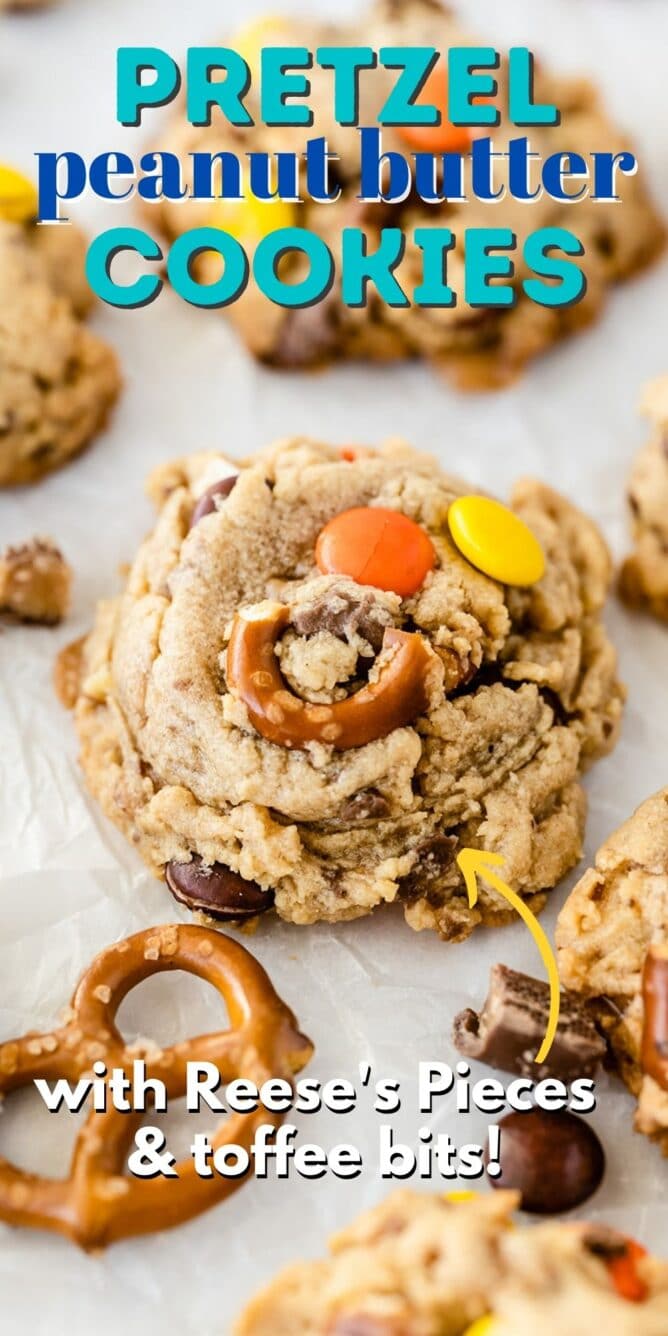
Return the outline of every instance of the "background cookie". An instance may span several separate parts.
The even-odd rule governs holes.
[[[515,378],[532,358],[599,317],[611,286],[651,264],[664,246],[664,225],[639,174],[624,181],[624,208],[588,199],[577,204],[577,232],[583,243],[587,291],[583,301],[560,310],[534,305],[521,288],[529,272],[520,257],[525,237],[536,227],[573,226],[573,208],[544,196],[527,205],[507,197],[494,202],[494,226],[509,228],[519,241],[513,308],[474,310],[460,303],[453,308],[387,307],[371,288],[368,306],[355,310],[343,304],[338,280],[325,302],[289,312],[270,303],[252,282],[243,298],[230,308],[229,315],[252,353],[275,366],[292,369],[342,358],[386,361],[417,356],[427,358],[464,389],[495,388]],[[377,251],[382,226],[403,227],[408,241],[395,278],[410,293],[422,282],[422,252],[412,239],[414,228],[447,225],[457,233],[458,242],[448,261],[449,282],[459,288],[464,266],[464,229],[489,226],[489,203],[470,200],[463,205],[450,201],[441,208],[419,203],[412,194],[400,205],[360,205],[358,130],[337,125],[332,114],[330,72],[315,68],[310,75],[314,122],[310,129],[262,127],[253,90],[248,105],[258,123],[250,130],[226,126],[220,118],[204,129],[185,124],[181,107],[154,147],[181,155],[188,179],[188,154],[198,151],[242,153],[245,148],[302,152],[305,138],[322,134],[337,155],[336,180],[343,192],[334,205],[280,205],[280,220],[274,205],[168,201],[144,207],[147,224],[173,238],[192,226],[211,225],[228,229],[252,251],[265,232],[279,226],[305,226],[322,236],[339,263],[343,228],[364,225],[370,255]],[[428,44],[444,49],[472,40],[467,18],[433,0],[381,0],[349,23],[297,19],[280,13],[223,38],[239,45],[253,68],[263,42],[316,48],[344,43],[382,47]],[[536,98],[557,105],[562,113],[560,127],[531,126],[531,149],[545,156],[567,144],[571,152],[612,151],[621,138],[592,82],[551,75],[542,62],[536,68]],[[446,125],[444,133],[383,129],[383,150],[469,151],[470,136]],[[372,125],[393,84],[393,71],[379,69],[360,85],[360,125]],[[202,281],[217,279],[223,264],[209,250],[199,260]],[[291,282],[303,278],[304,257],[292,257]],[[502,125],[493,138],[499,149],[510,135]],[[498,80],[503,91],[505,70],[501,68]]]
[[[668,946],[668,788],[645,801],[621,828],[609,837],[597,853],[595,866],[586,872],[572,892],[558,917],[557,936],[559,966],[563,984],[591,999],[599,1021],[606,1032],[621,1075],[638,1100],[636,1128],[658,1141],[664,1154],[668,1154],[668,1080],[661,1084],[645,1067],[643,1056],[643,1028],[647,1023],[647,1010],[643,994],[643,973],[650,949]]]
[[[648,1257],[637,1260],[638,1296],[634,1302],[615,1281],[614,1257],[635,1246],[614,1231],[600,1227],[558,1223],[518,1229],[509,1228],[515,1195],[506,1192],[459,1202],[406,1190],[395,1193],[332,1239],[329,1259],[295,1266],[281,1274],[248,1308],[234,1328],[234,1336],[405,1336],[440,1336],[444,1331],[459,1336],[532,1336],[538,1331],[548,1336],[586,1336],[592,1322],[601,1321],[614,1336],[661,1336],[668,1322],[668,1266]]]
[[[110,348],[81,322],[91,303],[83,269],[85,244],[81,234],[71,227],[37,228],[31,223],[4,222],[0,215],[0,486],[31,482],[58,467],[83,448],[104,425],[121,386],[117,358]]]
[[[619,584],[621,596],[629,605],[649,612],[661,620],[668,621],[668,377],[662,377],[647,387],[642,400],[642,410],[652,424],[652,436],[638,454],[628,483],[628,498],[630,507],[635,550],[626,560],[621,571]]]

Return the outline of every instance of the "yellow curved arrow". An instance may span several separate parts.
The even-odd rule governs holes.
[[[478,899],[477,877],[481,877],[505,899],[522,918],[535,941],[547,971],[550,989],[550,1004],[548,1024],[544,1040],[534,1060],[538,1065],[546,1060],[556,1036],[560,1012],[560,983],[556,960],[549,941],[539,922],[519,895],[509,887],[492,868],[505,866],[505,859],[501,854],[470,848],[463,848],[457,856],[456,861],[465,881],[470,907],[474,907]]]

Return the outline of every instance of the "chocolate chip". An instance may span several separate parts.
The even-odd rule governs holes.
[[[215,863],[210,866],[205,865],[196,854],[189,863],[172,861],[165,866],[165,880],[175,898],[190,909],[201,911],[220,921],[246,919],[261,914],[270,908],[274,899],[273,891],[263,889],[254,881],[245,879],[221,863]]]
[[[402,900],[409,902],[430,894],[437,888],[445,872],[452,864],[457,841],[454,836],[435,835],[416,847],[417,859],[411,871],[400,882],[400,893]]]
[[[455,1047],[463,1055],[512,1073],[531,1077],[538,1081],[552,1076],[568,1084],[579,1077],[593,1078],[606,1053],[606,1044],[586,1008],[577,996],[566,992],[562,993],[558,1029],[548,1060],[537,1068],[534,1060],[547,1029],[550,1005],[550,990],[547,984],[498,964],[491,970],[488,996],[480,1013],[468,1009],[455,1017],[453,1035]]]
[[[224,499],[231,493],[237,482],[239,476],[235,474],[227,477],[213,484],[202,494],[193,511],[190,524],[191,529],[204,517],[218,509],[216,498]]]
[[[387,817],[390,811],[390,806],[386,799],[374,789],[370,788],[359,792],[347,800],[341,807],[339,816],[342,821],[350,823],[373,819],[378,820]]]
[[[605,1155],[599,1138],[584,1120],[566,1111],[551,1113],[535,1108],[527,1113],[511,1113],[499,1122],[501,1176],[490,1180],[493,1187],[515,1189],[521,1193],[521,1208],[531,1213],[549,1215],[571,1210],[586,1201],[599,1188],[605,1169]]]

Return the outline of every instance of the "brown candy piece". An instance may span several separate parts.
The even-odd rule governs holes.
[[[303,748],[310,742],[323,742],[339,750],[360,747],[412,722],[427,710],[429,703],[428,680],[436,657],[422,636],[388,627],[384,632],[383,649],[392,651],[377,678],[346,699],[329,705],[310,704],[291,692],[281,673],[275,651],[278,638],[290,621],[290,610],[285,605],[268,602],[235,617],[227,655],[227,685],[245,703],[252,725],[267,740],[289,748]]]
[[[572,993],[562,992],[559,1022],[554,1042],[545,1062],[537,1066],[534,1060],[547,1031],[550,1009],[549,985],[497,963],[491,970],[488,996],[480,1013],[468,1009],[455,1016],[453,1035],[455,1047],[463,1055],[508,1072],[540,1080],[550,1077],[569,1083],[578,1078],[594,1076],[606,1053],[606,1043],[580,999]]]
[[[191,530],[205,516],[217,510],[216,498],[225,499],[231,492],[237,483],[238,475],[233,474],[213,484],[202,494],[193,511],[190,524]]]
[[[493,1188],[516,1189],[521,1193],[521,1208],[528,1212],[541,1215],[551,1215],[570,1210],[580,1205],[593,1195],[601,1183],[605,1168],[605,1155],[599,1137],[584,1120],[567,1111],[550,1113],[534,1107],[529,1113],[510,1113],[499,1123],[501,1176],[490,1179]]]
[[[643,971],[642,988],[644,1016],[641,1057],[642,1071],[654,1080],[664,1091],[668,1091],[668,945],[650,947],[646,957]]]
[[[245,879],[221,863],[208,866],[195,854],[190,861],[181,863],[173,860],[165,866],[165,880],[175,899],[193,911],[198,910],[217,920],[223,921],[244,920],[261,914],[272,907],[274,899],[274,891],[262,889],[255,881]]]

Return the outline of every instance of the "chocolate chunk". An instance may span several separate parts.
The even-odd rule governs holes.
[[[550,991],[547,984],[498,964],[491,970],[488,996],[480,1013],[468,1009],[455,1016],[453,1035],[455,1047],[465,1057],[479,1060],[504,1071],[541,1080],[552,1076],[568,1084],[577,1078],[593,1077],[606,1052],[606,1044],[585,1007],[576,995],[562,991],[559,1023],[555,1039],[546,1061],[538,1066],[533,1062],[546,1033],[549,1015]]]
[[[452,864],[457,841],[454,836],[435,835],[416,847],[417,860],[412,869],[400,882],[400,898],[407,902],[429,895],[437,888],[445,872]]]
[[[341,821],[350,823],[373,819],[378,820],[387,817],[390,811],[390,806],[386,799],[374,789],[370,788],[359,792],[347,800],[340,809],[339,817]]]
[[[165,880],[174,897],[193,911],[198,910],[217,920],[226,921],[247,919],[263,913],[273,905],[274,891],[264,890],[254,881],[245,879],[221,863],[215,863],[209,867],[195,854],[189,863],[171,861],[165,867]]]
[[[376,654],[381,650],[385,628],[394,624],[389,610],[378,602],[368,590],[355,590],[344,584],[333,582],[300,607],[296,608],[292,615],[292,625],[299,636],[310,636],[323,631],[327,631],[342,640],[350,642],[354,636],[358,635],[368,642]]]
[[[217,498],[225,499],[231,492],[237,483],[238,475],[234,474],[227,477],[213,484],[202,494],[193,511],[190,525],[191,529],[204,517],[218,509]]]
[[[605,1171],[605,1155],[600,1141],[593,1129],[582,1119],[568,1112],[549,1113],[534,1107],[529,1113],[511,1113],[499,1122],[501,1176],[490,1180],[493,1187],[514,1189],[520,1192],[522,1209],[533,1214],[550,1215],[570,1210],[584,1203],[599,1187]]]
[[[642,981],[644,1016],[641,1059],[642,1071],[656,1082],[662,1090],[668,1091],[668,947],[658,945],[650,948],[645,960]]]

